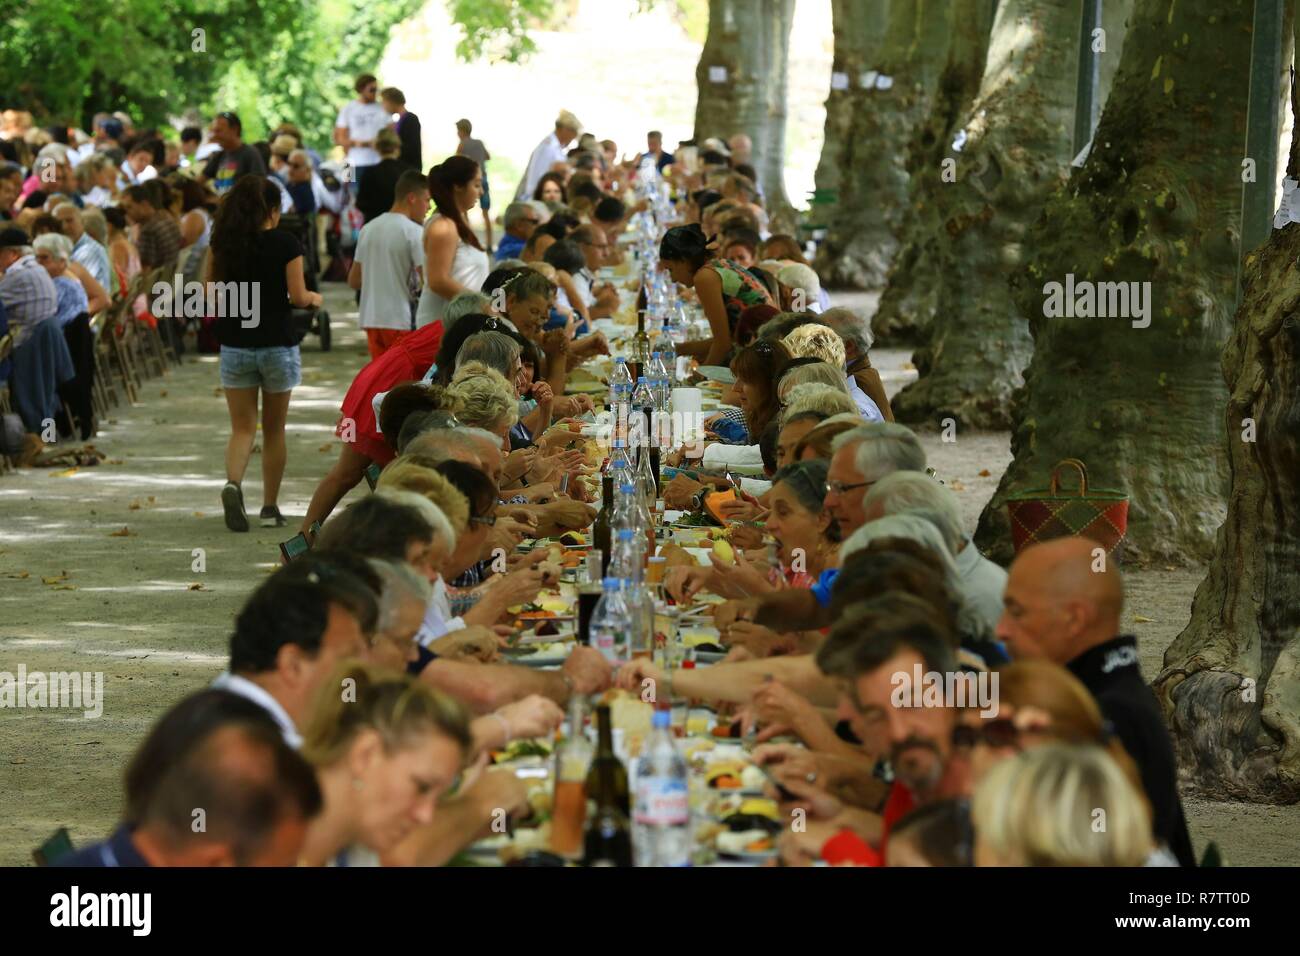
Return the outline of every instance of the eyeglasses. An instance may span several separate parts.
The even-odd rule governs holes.
[[[832,494],[841,495],[848,491],[868,487],[876,482],[869,481],[847,484],[834,480],[828,480],[826,483],[826,494]]]

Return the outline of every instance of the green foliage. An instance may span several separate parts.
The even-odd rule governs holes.
[[[465,33],[457,46],[457,55],[467,61],[486,56],[495,61],[519,62],[535,52],[536,46],[527,32],[549,21],[555,12],[555,0],[449,0],[449,10],[453,21],[461,25]]]

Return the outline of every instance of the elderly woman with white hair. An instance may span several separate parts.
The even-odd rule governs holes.
[[[822,309],[820,299],[821,286],[817,274],[810,266],[799,263],[792,263],[782,267],[775,276],[780,287],[780,306],[784,311],[821,313]]]
[[[936,479],[921,471],[897,471],[882,478],[869,489],[863,500],[863,510],[868,522],[890,515],[915,514],[930,520],[942,533],[959,576],[961,592],[991,633],[1002,613],[1007,572],[981,554],[963,528],[960,507],[955,494]]]
[[[54,283],[58,297],[58,305],[55,318],[61,328],[81,314],[93,315],[106,308],[109,303],[107,292],[84,267],[72,260],[73,242],[59,233],[45,233],[32,242],[33,253],[38,263],[44,267]]]

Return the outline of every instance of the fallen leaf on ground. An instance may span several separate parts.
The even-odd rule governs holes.
[[[324,453],[328,452],[332,448],[332,444],[326,443],[328,444],[321,445],[318,449],[319,452]]]
[[[59,576],[42,577],[42,582],[47,585],[55,585],[67,580],[68,576],[66,572],[62,572]]]
[[[124,459],[108,459],[107,462],[108,464],[119,465],[124,464]]]
[[[991,476],[991,472],[987,469],[983,469],[978,472],[979,477],[987,477]]]
[[[30,576],[30,571],[22,570],[24,571],[13,572],[6,575],[8,578],[25,579]]]
[[[120,537],[137,536],[137,533],[130,531],[129,527],[124,526],[119,530],[111,532],[109,536]]]
[[[1134,614],[1133,620],[1138,623],[1151,623],[1155,621],[1155,619],[1138,614]]]
[[[55,586],[51,589],[55,590],[76,590],[78,586],[70,584],[63,584]]]
[[[949,483],[949,487],[954,491],[961,491],[965,490],[964,484],[960,480],[954,479]]]
[[[207,590],[203,584],[195,582],[189,585],[187,590],[194,591],[203,591]]]
[[[160,397],[166,398],[168,394],[168,391],[166,390],[161,390],[160,393]]]
[[[140,502],[137,500],[133,500],[128,506],[129,510],[133,511],[138,510],[142,507]]]
[[[61,471],[52,473],[52,477],[68,477],[76,474],[78,471],[78,467],[73,467]]]

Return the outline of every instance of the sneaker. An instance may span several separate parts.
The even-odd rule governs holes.
[[[240,486],[233,482],[228,481],[223,488],[221,494],[221,499],[224,510],[225,522],[229,530],[237,532],[247,532],[249,527]]]
[[[259,517],[261,526],[265,528],[274,528],[285,527],[287,523],[285,518],[281,514],[277,506],[266,506],[261,509]]]

